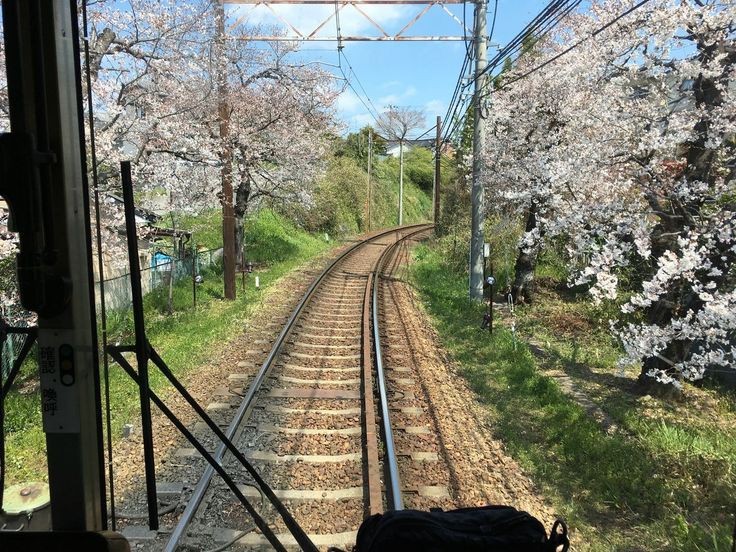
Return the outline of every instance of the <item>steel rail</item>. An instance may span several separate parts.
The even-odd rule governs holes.
[[[429,224],[418,230],[413,231],[400,238],[384,251],[376,264],[373,276],[372,302],[373,334],[375,349],[377,383],[382,416],[382,427],[384,435],[385,452],[388,480],[390,490],[392,510],[403,510],[404,506],[401,494],[401,486],[398,465],[394,443],[387,396],[386,382],[383,363],[382,349],[379,328],[378,290],[382,269],[392,253],[400,243],[418,234],[427,231],[435,225]]]
[[[360,247],[391,233],[426,225],[427,224],[398,227],[382,231],[354,244],[332,261],[312,283],[295,308],[276,339],[266,359],[256,375],[226,431],[227,438],[232,440],[251,409],[255,397],[271,369],[298,318],[320,284],[335,267],[350,254]],[[174,552],[202,502],[216,470],[212,466],[208,466],[198,482],[186,507],[172,532],[164,550],[166,552]],[[220,465],[227,451],[225,443],[220,443],[213,457]]]

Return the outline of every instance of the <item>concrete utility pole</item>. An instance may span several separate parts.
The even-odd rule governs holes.
[[[223,219],[222,223],[223,239],[223,267],[224,295],[226,299],[233,300],[236,296],[235,273],[235,230],[233,200],[232,173],[232,152],[228,143],[230,110],[227,101],[227,69],[224,0],[218,0],[216,4],[216,18],[218,46],[217,58],[218,68],[218,102],[220,141],[221,150],[220,157],[221,164],[222,196],[221,200]]]
[[[484,120],[482,116],[482,107],[485,78],[483,74],[487,64],[487,37],[486,24],[487,0],[477,0],[475,11],[474,25],[475,67],[474,98],[473,104],[474,110],[473,165],[471,198],[472,206],[471,221],[470,274],[469,289],[471,298],[477,300],[483,300],[483,251],[484,239],[483,232],[484,192],[482,180],[483,169],[482,156],[485,141],[484,126]]]
[[[400,146],[399,155],[400,158],[399,163],[400,170],[399,181],[399,203],[398,224],[400,227],[403,223],[403,161],[404,141],[403,137],[399,142],[399,148]]]
[[[434,185],[434,215],[433,220],[436,225],[438,223],[440,214],[440,197],[441,163],[441,135],[442,121],[440,116],[437,115],[436,124],[435,164]]]
[[[371,181],[372,159],[372,131],[369,127],[368,134],[368,162],[367,171],[368,175],[367,182],[367,230],[370,231],[371,229],[371,204],[372,200],[371,195]]]

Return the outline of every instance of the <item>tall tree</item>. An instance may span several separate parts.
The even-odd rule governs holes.
[[[522,238],[521,246],[540,245],[553,236],[565,237],[572,269],[571,283],[588,285],[593,301],[619,301],[621,312],[611,323],[625,350],[621,366],[640,365],[640,381],[650,390],[666,383],[678,386],[683,379],[700,379],[708,367],[734,367],[733,333],[736,329],[736,280],[733,273],[736,248],[735,168],[732,161],[736,156],[736,96],[733,92],[736,69],[736,23],[733,10],[716,1],[655,0],[603,31],[597,30],[633,5],[629,0],[607,0],[593,3],[587,13],[571,16],[555,35],[535,44],[536,59],[520,62],[505,74],[499,89],[494,93],[488,162],[493,166],[488,183],[509,205],[516,201],[534,209],[535,222]],[[536,69],[538,64],[574,44],[578,45],[552,64]]]

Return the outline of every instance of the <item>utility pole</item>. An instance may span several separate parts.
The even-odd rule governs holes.
[[[367,170],[368,174],[367,183],[367,230],[371,232],[371,204],[372,200],[371,193],[371,182],[372,160],[372,129],[369,128],[368,133],[368,163]]]
[[[482,179],[483,169],[482,157],[485,139],[483,114],[482,107],[485,78],[483,74],[487,64],[487,37],[486,24],[487,0],[476,0],[474,24],[475,71],[473,111],[474,115],[473,163],[471,199],[472,206],[471,219],[470,269],[469,291],[471,299],[478,300],[483,300],[483,254],[484,238],[483,234],[484,192]]]
[[[219,0],[215,3],[218,47],[217,56],[218,106],[220,141],[221,180],[222,184],[221,198],[223,219],[222,223],[223,239],[223,265],[224,297],[232,301],[236,296],[235,273],[235,233],[232,178],[232,152],[228,143],[230,111],[227,101],[227,71],[224,0]]]
[[[403,223],[403,148],[404,140],[402,137],[399,141],[400,149],[400,167],[399,190],[399,209],[398,224],[400,227]]]
[[[442,121],[440,116],[437,115],[436,124],[435,164],[434,185],[434,212],[433,221],[436,225],[439,221],[440,211],[440,197],[441,163],[441,137]]]

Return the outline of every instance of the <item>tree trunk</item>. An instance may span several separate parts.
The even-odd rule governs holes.
[[[222,184],[221,196],[223,247],[223,275],[224,297],[229,300],[234,300],[236,296],[235,273],[235,258],[232,172],[233,154],[229,136],[230,109],[227,99],[228,92],[227,71],[227,63],[225,47],[225,17],[224,4],[220,2],[215,2],[218,46],[217,51],[218,120],[219,124],[221,178]]]
[[[531,303],[533,299],[534,285],[534,274],[536,267],[540,246],[539,241],[526,248],[519,247],[514,269],[515,277],[512,287],[512,293],[515,303]],[[532,202],[527,213],[527,218],[525,228],[527,233],[533,231],[537,226],[537,210],[536,203]]]
[[[400,140],[399,144],[400,146],[400,164],[399,187],[399,210],[398,223],[400,227],[403,223],[403,140]]]

